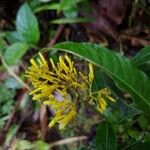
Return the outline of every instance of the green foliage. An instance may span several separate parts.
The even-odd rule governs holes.
[[[5,36],[8,40],[12,44],[6,48],[8,46],[3,47],[5,50],[4,56],[5,60],[8,65],[17,64],[30,47],[36,46],[40,38],[40,34],[38,22],[36,17],[32,11],[30,7],[27,3],[24,3],[19,9],[17,13],[16,22],[16,31],[11,31],[13,32],[6,31],[6,35]]]
[[[57,62],[58,57],[55,55],[58,50],[71,53],[92,63],[95,65],[94,72],[95,76],[93,86],[93,91],[103,88],[108,87],[111,89],[113,97],[116,99],[116,103],[108,104],[106,111],[103,112],[102,116],[104,120],[99,123],[96,132],[96,136],[88,143],[88,147],[84,147],[80,142],[78,149],[71,146],[62,146],[62,149],[68,149],[73,148],[77,150],[81,149],[94,150],[120,150],[146,150],[150,145],[150,120],[149,116],[150,112],[150,80],[148,76],[150,73],[150,46],[145,47],[140,51],[130,60],[123,56],[99,45],[88,43],[81,43],[65,42],[63,43],[57,44],[52,48],[50,48],[51,52],[56,52],[50,56]],[[29,3],[24,3],[18,10],[15,23],[15,30],[13,31],[0,32],[0,47],[4,55],[4,59],[8,65],[17,65],[31,47],[36,47],[40,39],[40,34],[38,21],[34,13],[39,13],[46,10],[52,10],[56,12],[58,17],[53,20],[49,20],[48,23],[55,24],[78,23],[91,22],[92,18],[81,17],[78,13],[85,12],[90,6],[87,0],[65,0],[44,2],[35,0],[28,0]],[[4,79],[4,83],[0,83],[0,129],[2,129],[6,121],[9,117],[13,109],[14,103],[15,90],[20,89],[22,86],[12,77],[8,77],[10,78]],[[50,149],[50,144],[40,141],[41,140],[32,142],[25,140],[19,140],[16,143],[16,150],[30,149],[45,150]],[[91,126],[99,120],[92,117],[86,121],[87,108],[83,109],[78,111],[79,116],[78,118],[78,127],[82,126],[82,133],[86,133],[89,132]],[[6,138],[6,145],[9,145],[10,142],[19,129],[20,125],[11,126]],[[26,93],[22,99],[19,107],[17,111],[22,112],[30,103],[30,98]],[[65,137],[66,131],[58,134],[63,134],[63,138],[70,136],[75,136],[78,129],[74,128],[75,129],[69,129],[69,133]],[[126,98],[122,95],[126,92],[131,95],[134,103],[130,103],[130,98]],[[138,0],[133,3],[140,4]],[[7,41],[4,41],[6,37]],[[81,114],[80,111],[84,111]],[[119,141],[120,137],[122,141]],[[89,6],[84,5],[85,3]]]
[[[101,46],[89,43],[81,43],[66,42],[57,44],[50,50],[58,50],[68,52],[80,57],[92,63],[96,66],[94,71],[95,77],[93,86],[93,90],[102,89],[100,88],[108,87],[112,90],[117,102],[113,105],[107,107],[106,111],[104,111],[103,116],[105,117],[106,121],[99,123],[96,133],[96,138],[88,144],[90,149],[117,149],[116,147],[119,149],[127,149],[132,146],[136,145],[138,141],[142,139],[144,134],[145,135],[149,134],[148,127],[149,122],[148,115],[147,117],[143,115],[143,111],[147,114],[150,112],[150,88],[148,83],[150,83],[149,77],[143,72],[136,67],[132,60],[131,61],[125,57],[117,53],[111,51]],[[134,105],[128,104],[119,96],[121,92],[120,90],[124,90],[130,94],[134,100]],[[123,141],[124,139],[124,143],[121,143],[117,146],[116,135],[119,132],[122,136]],[[134,123],[138,124],[142,130],[142,132],[135,128],[133,128]],[[143,142],[145,142],[146,137],[149,139],[149,136],[145,136]],[[142,56],[138,57],[140,61]],[[135,123],[134,121],[135,117],[136,119]]]
[[[6,136],[5,145],[9,145],[9,144],[11,141],[14,135],[15,135],[19,128],[19,125],[13,124],[9,129],[9,131]]]
[[[49,150],[50,148],[49,144],[48,144],[44,142],[39,140],[38,142],[38,140],[33,143],[29,141],[25,140],[21,140],[17,142],[16,145],[16,150],[26,150],[24,149],[29,150],[34,150],[32,149],[40,150]]]
[[[142,112],[132,106],[129,105],[124,102],[123,103],[123,99],[122,101],[120,97],[119,100],[118,98],[116,104],[111,107],[113,109],[108,109],[104,112],[104,116],[111,122],[114,124],[119,124],[123,123],[126,119],[131,118],[139,114],[142,114]]]
[[[81,23],[93,21],[89,18],[85,18],[77,17],[75,18],[64,18],[53,20],[52,19],[51,23],[56,24],[62,24],[71,23],[75,23],[80,22]]]
[[[10,65],[17,64],[25,53],[26,53],[29,47],[29,45],[25,43],[19,42],[17,42],[13,44],[7,48],[4,54],[4,56],[6,63]]]
[[[34,45],[36,45],[38,43],[40,36],[40,34],[38,22],[36,17],[33,13],[31,9],[27,3],[26,3],[22,5],[19,9],[17,13],[16,22],[16,31],[8,32],[7,31],[7,35],[6,38],[12,43],[17,42],[21,42],[26,43],[31,46]]]
[[[62,10],[64,14],[65,17],[69,19],[70,17],[70,20],[74,20],[74,22],[81,22],[81,20],[77,19],[78,15],[78,8],[77,4],[80,2],[85,1],[83,0],[61,0],[60,3],[60,10]],[[82,18],[84,22],[86,22],[86,18]],[[75,20],[73,19],[76,18]]]
[[[148,150],[150,146],[150,142],[139,142],[135,143],[135,144],[128,147],[122,150]]]
[[[2,32],[0,32],[0,49],[3,49],[5,47],[6,43],[4,39],[4,38],[6,35],[6,33]]]
[[[5,123],[5,122],[8,118],[13,108],[14,100],[13,101],[14,94],[15,94],[13,90],[8,89],[2,82],[0,85],[0,129],[2,128]]]
[[[134,65],[139,66],[146,63],[148,61],[150,61],[150,46],[146,46],[148,47],[145,47],[138,52],[132,59],[133,60],[131,60]]]
[[[112,125],[113,124],[108,123],[110,122],[105,121],[103,122],[101,122],[98,126],[96,132],[96,146],[97,150],[117,150],[116,134],[114,129]]]
[[[121,89],[125,90],[129,93],[130,93],[133,99],[136,106],[137,107],[141,110],[146,113],[150,113],[150,79],[141,71],[134,67],[130,61],[126,58],[117,53],[115,53],[111,51],[106,48],[102,47],[101,46],[89,43],[81,43],[65,42],[55,45],[54,48],[56,49],[72,53],[77,56],[81,57],[99,67],[107,73],[115,82],[117,86]]]
[[[148,122],[149,118],[147,118],[143,115],[138,118],[138,122],[142,130],[146,130],[147,129],[149,125],[149,120]]]
[[[140,69],[147,73],[149,76],[150,74],[150,46],[147,46],[145,47],[138,52],[131,60],[132,63]]]
[[[96,146],[96,139],[93,139],[93,140],[89,142],[87,147],[84,149],[82,150],[96,150],[97,149]]]
[[[20,89],[22,87],[20,83],[14,78],[12,77],[7,78],[4,82],[5,86],[10,89]]]
[[[108,104],[106,111],[104,111],[104,115],[108,120],[114,124],[119,124],[125,121],[126,119],[131,118],[136,115],[138,114],[142,114],[142,112],[131,105],[125,103],[121,97],[119,97],[119,95],[121,92],[115,85],[112,79],[100,69],[96,67],[94,69],[95,78],[94,76],[93,89],[93,91],[98,91],[96,90],[101,89],[107,87],[111,89],[114,96],[116,100],[116,103],[110,106],[110,108]]]
[[[39,7],[35,8],[34,12],[36,12],[34,13],[46,10],[59,10],[60,6],[60,4],[58,3],[53,3],[51,4],[44,5],[38,6]]]
[[[16,148],[16,150],[22,150],[26,149],[29,150],[33,149],[33,145],[30,141],[24,140],[22,140],[18,142]]]
[[[50,23],[57,24],[75,23],[79,23],[90,22],[93,20],[91,18],[83,17],[78,17],[78,14],[80,11],[78,7],[79,2],[80,3],[84,3],[83,4],[88,1],[86,0],[61,0],[60,2],[56,3],[53,2],[42,5],[37,6],[34,11],[34,12],[38,12],[46,10],[56,10],[60,12],[63,12],[64,17],[62,17],[59,19],[55,19],[50,22]]]
[[[22,5],[19,10],[17,14],[16,23],[17,33],[21,39],[19,40],[26,42],[30,44],[37,44],[37,43],[39,40],[40,34],[38,24],[37,18],[36,18],[31,9],[27,3],[26,3]]]

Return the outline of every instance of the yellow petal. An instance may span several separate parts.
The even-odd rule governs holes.
[[[53,59],[50,58],[51,65],[54,70],[57,71],[58,71],[58,70],[55,64],[54,63]]]
[[[33,58],[31,58],[30,61],[33,66],[37,68],[38,66]]]
[[[92,82],[94,78],[94,77],[93,64],[89,63],[89,82],[92,83]]]
[[[106,108],[107,104],[105,100],[101,98],[101,101],[100,99],[99,104],[102,110],[104,111]]]
[[[113,102],[115,102],[117,101],[113,98],[109,96],[106,97]]]
[[[59,58],[59,63],[60,69],[65,71],[66,74],[68,74],[70,69],[68,69],[70,68],[66,66],[68,65],[66,65],[63,58],[62,57],[61,55]]]
[[[37,60],[38,61],[40,66],[43,67],[44,65],[40,59],[38,57]]]
[[[69,65],[70,71],[71,73],[73,70],[73,63],[70,58],[66,55],[65,54],[65,59],[66,59]]]
[[[29,95],[32,95],[36,93],[42,89],[40,88],[38,88],[34,90],[29,93]]]
[[[44,97],[45,97],[45,94],[41,93],[43,94],[38,94],[33,97],[32,99],[35,100],[39,100]]]
[[[109,96],[111,93],[110,89],[106,88],[102,89],[99,91],[99,93],[102,97],[103,96]]]
[[[50,129],[53,125],[54,126],[55,123],[59,121],[59,120],[63,118],[63,116],[55,116],[51,121],[48,126]]]
[[[51,102],[47,100],[48,101],[44,101],[43,104],[46,105],[51,105]]]
[[[52,119],[48,126],[50,129],[53,125],[54,127],[54,124],[58,121],[55,119],[56,118]]]
[[[98,106],[97,105],[97,110],[101,113],[104,111]]]
[[[59,129],[64,129],[67,124],[71,121],[76,114],[76,112],[73,108],[68,114],[64,116],[64,118],[59,121]]]
[[[39,54],[39,55],[44,66],[48,67],[48,65],[44,57],[40,51]]]

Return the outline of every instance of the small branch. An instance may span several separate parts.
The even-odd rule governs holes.
[[[0,52],[0,55],[1,61],[3,65],[6,69],[8,73],[12,76],[21,84],[23,84],[21,85],[29,90],[30,90],[30,87],[19,78],[9,67],[6,63],[4,59],[3,58],[2,54]]]
[[[47,121],[48,123],[47,114],[47,109],[45,105],[42,105],[40,111],[40,120],[41,134],[42,140],[45,140],[47,129]]]
[[[50,148],[57,146],[58,146],[71,143],[85,140],[87,139],[87,136],[82,136],[78,137],[74,137],[65,139],[51,143],[50,146]]]
[[[64,25],[59,25],[59,26],[53,39],[51,39],[47,45],[47,47],[50,47],[55,44],[62,33],[64,28]]]

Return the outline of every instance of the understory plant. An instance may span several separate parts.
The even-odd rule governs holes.
[[[41,100],[43,104],[50,106],[53,111],[54,111],[55,115],[55,116],[49,124],[49,127],[52,127],[57,121],[59,124],[59,128],[62,129],[76,116],[78,108],[77,107],[80,102],[88,103],[89,104],[94,105],[97,111],[101,113],[106,109],[107,104],[106,99],[115,102],[115,98],[114,100],[110,95],[111,95],[111,91],[109,89],[105,88],[98,91],[96,91],[92,92],[92,84],[94,77],[93,65],[89,62],[89,74],[85,76],[82,72],[78,72],[74,66],[74,63],[67,55],[63,56],[59,56],[59,61],[56,66],[54,62],[51,58],[50,61],[50,67],[44,57],[40,52],[39,54],[40,58],[37,59],[36,63],[34,59],[31,59],[31,64],[33,65],[29,67],[27,73],[26,71],[27,76],[30,80],[35,89],[31,92],[30,91],[30,95],[33,95],[33,100],[37,100],[37,101]]]
[[[19,148],[26,149],[50,149],[50,144],[45,142],[41,141],[40,136],[38,137],[40,141],[36,140],[32,143],[26,140],[28,137],[21,140],[17,133],[22,131],[22,124],[26,119],[25,115],[29,105],[31,110],[36,115],[42,105],[46,106],[47,114],[51,116],[47,125],[53,133],[59,127],[58,131],[63,140],[68,130],[72,133],[68,137],[75,136],[77,131],[86,136],[87,142],[81,142],[81,147],[75,149],[96,150],[117,150],[115,149],[132,150],[138,149],[147,150],[150,145],[150,56],[150,46],[147,46],[140,50],[136,55],[129,59],[121,54],[97,44],[89,43],[83,43],[65,42],[57,44],[52,47],[40,49],[41,47],[50,45],[46,42],[55,39],[53,33],[57,33],[56,28],[60,28],[56,24],[84,23],[93,21],[93,19],[84,16],[84,13],[89,15],[90,11],[90,4],[88,0],[63,0],[57,1],[45,0],[28,0],[21,5],[17,12],[15,21],[10,31],[0,31],[0,55],[1,61],[0,70],[5,73],[0,74],[0,134],[10,117],[15,106],[18,98],[23,89],[30,89],[25,80],[30,80],[32,89],[29,93],[34,102],[29,104],[30,98],[26,93],[20,105],[22,107],[16,110],[16,117],[23,118],[20,120],[16,118],[8,132],[12,136],[7,139],[4,145],[9,145],[10,141],[16,142]],[[61,38],[67,40],[69,39],[68,30],[71,34],[72,29],[67,28],[75,25],[66,25],[64,34]],[[47,22],[44,18],[39,16],[43,13],[52,15]],[[86,132],[82,132],[81,128],[86,129]],[[31,57],[29,64],[26,60]],[[27,63],[29,66],[25,73]],[[37,104],[35,109],[31,106]],[[17,136],[19,144],[15,141]],[[82,112],[82,111],[85,111],[85,117]],[[43,33],[43,27],[45,28]],[[23,78],[25,74],[26,78]]]
[[[94,140],[92,141],[97,149],[124,149],[134,148],[138,145],[145,145],[149,139],[144,138],[149,132],[149,126],[147,125],[146,129],[142,136],[141,134],[134,135],[132,131],[128,129],[129,137],[121,137],[125,140],[122,144],[117,142],[117,135],[120,131],[120,125],[130,123],[129,119],[137,118],[137,120],[142,116],[145,118],[149,118],[150,110],[150,79],[146,72],[139,69],[140,65],[143,65],[149,61],[149,47],[143,49],[131,60],[130,60],[118,53],[113,52],[108,49],[92,43],[81,43],[66,42],[57,44],[50,48],[43,49],[38,55],[30,60],[31,64],[26,72],[26,76],[31,82],[34,88],[29,94],[33,96],[33,100],[40,102],[43,105],[49,106],[52,111],[54,116],[49,123],[49,127],[51,127],[58,122],[60,129],[65,129],[69,123],[71,123],[75,118],[80,108],[80,102],[86,106],[89,105],[97,111],[94,111],[103,117],[103,121],[100,121],[96,128],[96,135]],[[70,54],[73,54],[72,57],[75,55],[87,61],[87,71],[85,72],[76,67],[74,62],[71,58]],[[62,51],[68,54],[59,54],[58,59],[54,61],[52,58],[47,57],[46,53],[53,51],[53,50],[58,52]],[[128,94],[129,100],[128,103],[120,97],[118,90]],[[128,138],[132,139],[130,142]],[[128,144],[126,147],[124,143]]]

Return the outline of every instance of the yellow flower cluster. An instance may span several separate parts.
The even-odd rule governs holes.
[[[30,92],[30,95],[33,95],[33,100],[39,100],[44,104],[50,106],[52,110],[53,110],[55,115],[54,117],[49,124],[49,127],[52,127],[55,123],[59,123],[59,127],[60,129],[64,129],[67,124],[76,116],[77,112],[77,106],[78,102],[82,96],[82,94],[86,92],[87,94],[86,98],[89,102],[92,101],[92,104],[96,105],[96,109],[100,112],[103,112],[106,108],[107,104],[106,99],[108,99],[112,101],[112,102],[116,102],[115,101],[110,95],[111,94],[110,90],[106,88],[101,90],[97,92],[97,97],[94,97],[91,91],[92,85],[92,84],[94,77],[93,65],[89,62],[89,72],[88,76],[85,75],[81,72],[77,72],[76,67],[75,69],[74,63],[67,55],[63,56],[59,56],[59,61],[56,65],[51,58],[49,62],[46,61],[44,57],[40,52],[39,54],[39,59],[38,57],[36,62],[34,59],[30,59],[31,64],[26,72],[26,76],[31,82],[34,88],[34,90]]]

